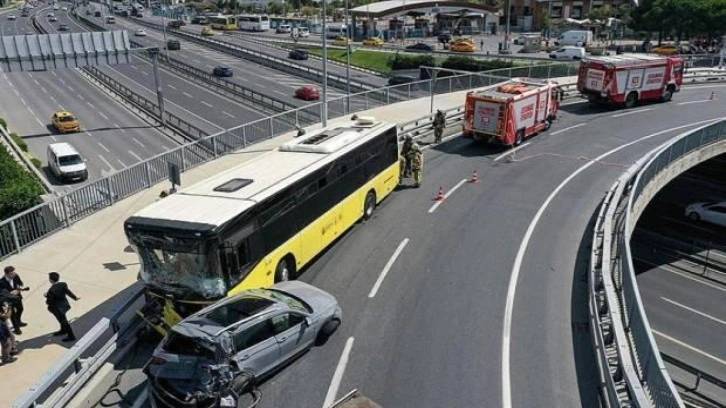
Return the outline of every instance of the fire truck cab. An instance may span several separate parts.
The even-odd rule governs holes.
[[[562,94],[556,82],[548,80],[525,78],[515,78],[506,82],[479,90],[468,92],[466,99],[463,129],[463,134],[478,140],[510,146],[520,145],[524,139],[537,133],[548,129],[556,118]]]
[[[630,108],[636,105],[640,101],[670,101],[674,93],[679,91],[682,84],[684,69],[684,63],[682,59],[677,57],[666,57],[643,55],[619,55],[583,59],[580,66],[577,85],[578,91],[592,103],[602,102],[620,105]]]

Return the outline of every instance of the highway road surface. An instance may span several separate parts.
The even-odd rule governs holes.
[[[650,104],[627,110],[593,108],[582,102],[568,104],[550,131],[535,137],[514,152],[482,146],[460,137],[428,150],[423,188],[398,190],[377,209],[373,218],[354,228],[302,273],[301,279],[334,294],[344,310],[344,324],[326,345],[311,350],[261,386],[263,407],[319,407],[355,387],[386,407],[596,407],[598,384],[588,326],[586,279],[594,214],[613,180],[644,154],[675,135],[709,122],[723,114],[720,104],[708,100],[710,89],[700,88],[682,92],[669,104]],[[143,389],[142,350],[137,350],[134,363],[129,363],[120,392],[132,399]],[[441,204],[431,201],[441,186],[448,196]],[[466,182],[474,170],[478,170],[479,184]]]
[[[160,132],[85,79],[78,70],[57,70],[31,73],[2,73],[0,79],[0,115],[8,121],[11,131],[18,133],[29,146],[29,151],[47,166],[46,149],[49,144],[59,142],[71,142],[86,159],[89,170],[89,180],[97,179],[147,158],[174,148],[178,143],[173,139]],[[57,110],[69,110],[80,119],[84,132],[61,135],[51,126],[51,116]],[[20,17],[18,12],[16,21],[8,23],[5,16],[1,16],[3,34],[24,34],[29,26],[28,18]],[[78,187],[80,183],[63,185],[51,176],[48,177],[57,192],[64,192]],[[49,8],[39,8],[32,10],[45,18]],[[13,30],[8,32],[8,26]]]

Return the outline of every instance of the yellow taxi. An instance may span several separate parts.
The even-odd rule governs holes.
[[[53,114],[52,121],[53,125],[60,133],[79,132],[81,131],[81,126],[79,122],[75,116],[71,113],[66,111],[58,111]]]
[[[333,42],[332,44],[336,46],[347,46],[347,45],[352,42],[346,37],[344,37],[340,36],[342,37],[337,37]]]
[[[374,37],[372,38],[368,38],[363,41],[363,45],[370,46],[374,46],[379,47],[377,46],[382,46],[384,43],[383,39],[382,39],[378,37]]]
[[[677,46],[673,45],[662,45],[664,46],[660,46],[653,49],[652,52],[658,55],[666,56],[673,55],[678,55],[679,53],[679,49]]]
[[[201,35],[204,36],[212,36],[214,35],[214,31],[209,27],[203,27],[201,31]]]
[[[461,39],[454,42],[450,47],[451,51],[456,52],[475,52],[475,47],[472,41],[468,39]]]

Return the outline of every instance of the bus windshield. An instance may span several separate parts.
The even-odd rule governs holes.
[[[201,241],[166,236],[160,237],[136,231],[135,236],[131,238],[142,262],[141,277],[145,283],[163,290],[184,295],[193,295],[200,296],[206,299],[220,298],[226,295],[227,290],[225,282],[221,275],[216,254]]]

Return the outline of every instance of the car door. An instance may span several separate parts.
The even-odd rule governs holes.
[[[233,359],[242,370],[249,372],[258,377],[260,377],[276,367],[281,361],[279,347],[271,326],[269,318],[237,330],[233,335],[233,341],[235,352]]]
[[[271,318],[272,327],[280,350],[281,360],[287,360],[311,345],[314,339],[314,331],[312,327],[308,327],[305,323],[305,316],[301,314],[292,312],[284,312]]]
[[[718,204],[708,207],[708,208],[704,215],[704,220],[722,226],[726,226],[726,204]]]

